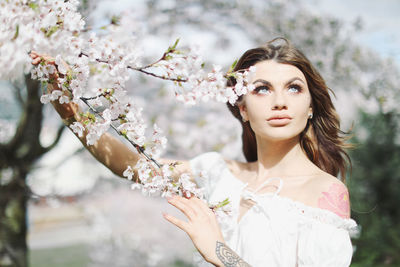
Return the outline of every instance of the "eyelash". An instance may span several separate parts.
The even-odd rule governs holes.
[[[291,84],[290,86],[289,84],[288,90],[292,89],[290,88],[294,88],[298,91],[297,92],[293,92],[296,94],[302,92],[302,87],[299,85],[295,84]],[[263,89],[269,90],[269,87],[265,86],[259,86],[255,88],[255,91],[258,93]]]
[[[295,93],[299,93],[302,92],[302,87],[301,86],[296,84],[293,84],[289,86],[289,90],[290,88],[294,88],[298,91]]]

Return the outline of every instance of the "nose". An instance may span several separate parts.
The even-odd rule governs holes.
[[[281,93],[283,92],[276,91],[274,94],[272,106],[273,111],[274,110],[287,109],[287,106],[285,96]]]

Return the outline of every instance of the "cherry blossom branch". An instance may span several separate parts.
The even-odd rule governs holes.
[[[162,76],[145,70],[152,67],[153,67],[160,62],[164,60],[168,60],[168,56],[171,54],[175,53],[176,51],[175,49],[179,41],[179,39],[177,39],[173,46],[170,46],[160,59],[155,62],[152,63],[142,67],[135,67],[128,65],[127,64],[126,68],[136,71],[144,73],[144,74],[152,76],[160,79],[172,81],[181,83],[182,82],[186,82],[189,80],[187,79],[177,78]],[[95,60],[100,63],[110,64],[110,62],[102,59],[96,58]],[[85,57],[89,58],[88,54],[84,52],[79,53],[79,57],[85,56]]]
[[[112,124],[110,124],[110,127],[116,132],[120,135],[124,137],[129,143],[135,147],[139,154],[140,154],[144,155],[147,159],[151,161],[159,168],[161,168],[162,165],[156,161],[153,157],[149,156],[145,151],[144,147],[142,146],[140,146],[128,138]],[[100,112],[95,109],[89,102],[87,98],[81,97],[80,99],[85,103],[94,114],[105,121],[106,121],[103,117]]]
[[[93,145],[110,127],[125,138],[138,152],[140,156],[136,166],[128,166],[122,175],[131,180],[136,169],[140,181],[131,186],[141,188],[143,193],[154,194],[164,194],[178,193],[186,196],[195,195],[202,198],[201,189],[197,188],[189,174],[181,174],[177,181],[173,181],[172,174],[176,164],[160,164],[156,160],[165,148],[167,141],[161,130],[154,124],[151,140],[145,134],[146,125],[141,114],[142,109],[129,100],[125,86],[130,76],[129,71],[133,70],[157,78],[174,82],[176,96],[178,100],[188,104],[214,99],[220,102],[233,104],[239,97],[252,89],[247,83],[247,74],[252,71],[234,72],[223,73],[220,67],[214,65],[211,72],[205,72],[201,57],[194,48],[184,52],[176,49],[179,39],[165,51],[159,60],[144,66],[137,65],[140,60],[136,36],[126,34],[132,23],[123,19],[113,19],[106,32],[98,37],[92,29],[84,28],[85,23],[77,8],[79,1],[53,1],[39,0],[30,3],[9,0],[0,11],[5,17],[12,16],[13,19],[4,20],[6,34],[1,36],[5,42],[6,51],[26,51],[33,50],[52,55],[57,55],[54,61],[50,62],[43,61],[31,70],[32,78],[48,83],[57,82],[58,90],[44,93],[41,97],[42,104],[58,100],[60,104],[83,101],[88,108],[88,112],[82,115],[82,123],[77,121],[68,126],[81,137],[84,130],[87,145]],[[235,87],[226,87],[226,78],[235,78],[237,82]],[[160,74],[152,72],[154,66],[164,72]],[[64,65],[62,58],[70,64],[70,68]],[[38,33],[32,36],[23,34],[27,32]],[[57,73],[58,77],[54,80],[52,75]],[[212,210],[222,206],[217,204]],[[9,70],[4,75],[11,75]],[[99,107],[105,107],[101,112]],[[25,7],[20,9],[21,3]]]
[[[143,73],[151,76],[165,80],[168,80],[176,82],[187,82],[187,79],[174,78],[170,78],[163,76],[158,75],[150,72],[145,71],[144,68],[136,68],[129,66],[127,67],[130,69],[132,69]]]

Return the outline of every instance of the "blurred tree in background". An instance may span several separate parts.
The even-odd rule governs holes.
[[[26,183],[27,176],[38,159],[57,145],[64,127],[60,128],[59,133],[52,144],[48,146],[43,146],[39,139],[43,117],[42,111],[43,107],[39,100],[41,90],[39,82],[30,79],[30,75],[25,76],[25,84],[20,87],[15,86],[14,88],[21,112],[14,135],[9,141],[0,144],[0,266],[27,266],[27,247],[26,243],[27,227],[27,203],[31,193],[29,188]]]
[[[362,23],[355,21],[354,25],[346,25],[334,17],[322,16],[309,12],[302,1],[292,0],[280,1],[276,0],[266,1],[195,0],[175,1],[148,0],[142,4],[134,3],[130,7],[141,23],[145,41],[150,45],[158,43],[164,48],[178,36],[184,41],[198,44],[203,49],[206,60],[228,66],[247,49],[261,44],[277,36],[286,37],[302,50],[315,65],[332,89],[338,96],[336,106],[343,111],[347,121],[355,120],[353,131],[355,136],[352,140],[358,147],[351,152],[353,171],[348,181],[352,204],[352,217],[363,227],[360,236],[352,241],[356,248],[352,266],[398,266],[400,262],[400,225],[398,204],[400,199],[400,175],[399,100],[399,68],[390,60],[385,60],[353,41],[353,36],[362,29]],[[12,87],[14,108],[19,109],[7,118],[5,101],[1,103],[2,118],[15,125],[15,132],[1,142],[0,149],[0,266],[26,266],[26,205],[32,189],[27,186],[26,176],[39,166],[38,159],[57,145],[63,128],[55,129],[54,142],[48,146],[41,145],[40,138],[43,122],[43,106],[39,102],[40,86],[26,76]],[[164,83],[134,76],[132,88],[146,87],[146,90],[132,90],[132,94],[144,103],[152,103],[146,110],[147,121],[155,122],[162,128],[169,132],[168,157],[188,158],[209,150],[218,150],[226,156],[240,158],[241,154],[238,127],[233,118],[228,124],[225,116],[230,116],[224,105],[211,103],[188,111],[173,100],[173,92],[168,91]],[[130,266],[135,253],[128,253],[129,243],[119,246],[114,241],[97,245],[110,248],[100,250],[105,260],[96,262],[94,266],[107,266],[118,261],[118,266]],[[111,19],[117,11],[115,1],[83,1],[83,11],[90,25],[99,25],[101,20]],[[145,56],[149,61],[160,54],[149,48]],[[121,4],[120,12],[130,8]]]
[[[361,236],[353,242],[357,249],[353,261],[353,266],[398,266],[400,262],[399,252],[400,248],[400,212],[399,208],[400,198],[400,142],[399,138],[400,126],[399,114],[391,112],[385,113],[381,110],[374,115],[361,110],[358,127],[363,129],[366,136],[355,137],[353,141],[359,147],[350,154],[353,161],[353,172],[349,185],[351,192],[352,216],[362,227]]]
[[[28,249],[26,241],[28,228],[27,208],[32,192],[27,183],[27,177],[41,157],[56,147],[60,139],[65,128],[64,126],[58,126],[57,134],[51,144],[45,146],[41,141],[42,128],[44,117],[44,106],[40,101],[40,96],[43,90],[41,84],[36,80],[32,80],[30,74],[19,73],[21,78],[2,85],[3,94],[0,109],[2,113],[0,124],[2,128],[0,132],[0,266],[28,266]],[[82,1],[82,11],[87,8],[87,1]],[[6,68],[9,66],[0,66]]]

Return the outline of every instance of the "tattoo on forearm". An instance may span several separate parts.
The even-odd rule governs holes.
[[[217,240],[216,249],[216,254],[217,256],[226,267],[251,267],[251,266],[239,257],[236,253],[223,243],[218,241]]]

